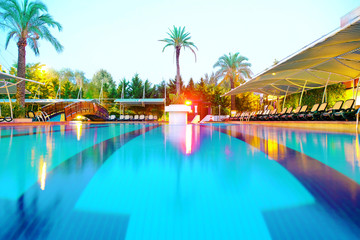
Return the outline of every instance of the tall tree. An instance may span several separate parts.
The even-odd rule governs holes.
[[[195,100],[196,98],[195,99],[196,93],[195,85],[193,79],[194,78],[190,78],[189,82],[185,89],[185,94],[188,99]]]
[[[40,1],[25,0],[21,3],[16,0],[7,0],[5,1],[1,1],[0,8],[0,21],[5,28],[9,30],[6,41],[5,48],[8,46],[10,39],[14,38],[17,43],[18,49],[18,64],[17,75],[24,78],[26,73],[26,47],[29,43],[30,48],[35,52],[35,55],[39,55],[38,40],[44,39],[50,42],[55,48],[57,52],[61,52],[63,50],[63,46],[58,41],[50,32],[49,27],[56,28],[60,31],[62,30],[62,26],[57,22],[53,20],[52,16],[48,14],[48,10],[45,4]],[[16,98],[20,105],[24,106],[25,102],[25,82],[23,81],[18,84]]]
[[[211,75],[210,75],[206,73],[204,77],[205,78],[204,80],[206,84],[212,84],[216,86],[218,83],[219,76],[216,73],[212,72]]]
[[[132,77],[131,81],[129,85],[129,88],[130,98],[136,99],[138,98],[142,98],[143,94],[143,90],[144,84],[143,86],[143,81],[140,79],[138,74],[135,74],[133,78]]]
[[[165,48],[169,46],[173,46],[174,48],[176,59],[177,72],[176,79],[176,92],[179,96],[180,92],[180,67],[179,60],[181,48],[185,48],[184,49],[188,48],[194,53],[195,57],[195,62],[196,60],[196,54],[193,48],[198,49],[194,44],[194,43],[189,41],[191,37],[190,38],[190,33],[186,32],[185,31],[185,27],[182,28],[181,26],[177,28],[177,27],[173,26],[173,30],[169,29],[169,32],[167,33],[169,37],[161,40],[159,40],[166,43],[166,44],[162,51],[164,52]]]
[[[220,57],[213,67],[220,69],[215,73],[224,79],[219,83],[223,83],[225,81],[230,81],[230,87],[232,90],[235,86],[235,84],[244,83],[246,78],[249,78],[252,73],[250,69],[251,65],[248,61],[248,58],[241,55],[238,52],[234,54],[229,53],[229,55],[224,55]],[[235,95],[231,95],[231,110],[236,110],[235,99]]]
[[[102,69],[97,72],[94,75],[91,81],[91,84],[97,89],[98,93],[97,95],[95,92],[95,96],[99,96],[102,87],[103,91],[103,97],[106,98],[112,98],[116,97],[116,84],[112,77],[110,73],[103,69]]]
[[[168,92],[172,94],[176,94],[177,92],[177,88],[179,84],[180,90],[180,92],[182,92],[186,89],[185,88],[182,78],[180,76],[179,80],[173,79],[169,79],[168,88]]]
[[[128,88],[129,84],[129,80],[128,82],[124,77],[120,82],[117,89],[117,94],[118,98],[121,98],[122,96],[126,99],[130,97],[130,96]],[[124,89],[124,94],[123,92]]]

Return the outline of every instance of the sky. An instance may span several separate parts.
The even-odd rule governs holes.
[[[285,0],[221,0],[187,0],[179,1],[157,0],[60,0],[43,0],[49,12],[63,27],[63,31],[52,30],[53,34],[64,47],[64,51],[58,54],[48,42],[40,41],[40,56],[35,56],[31,49],[27,47],[27,63],[41,63],[56,70],[67,68],[84,71],[87,78],[91,79],[95,73],[101,69],[108,71],[117,82],[123,78],[129,80],[137,72],[142,79],[156,83],[176,77],[176,67],[173,48],[168,47],[163,53],[164,42],[157,41],[167,37],[168,29],[174,26],[184,26],[191,35],[191,40],[198,47],[196,63],[193,53],[189,50],[181,50],[180,61],[180,71],[185,84],[192,77],[196,82],[207,73],[217,71],[213,67],[218,58],[225,54],[238,52],[250,60],[252,73],[256,74],[271,66],[275,59],[280,60],[290,55],[310,43],[340,26],[340,18],[360,5],[359,0],[303,0],[299,1]],[[0,29],[0,64],[7,69],[17,61],[17,49],[15,41],[10,42],[8,49],[4,50],[6,32]]]

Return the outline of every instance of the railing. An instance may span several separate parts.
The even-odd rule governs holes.
[[[101,105],[97,103],[91,102],[78,102],[67,105],[65,108],[65,116],[67,121],[73,120],[76,116],[80,115],[85,116],[91,119],[92,120],[101,120],[99,119],[107,120],[109,116],[109,114],[107,110]]]
[[[53,103],[46,105],[41,108],[43,112],[46,112],[49,116],[60,113],[64,112],[65,107],[70,104],[68,103],[70,102],[59,102],[57,103]]]

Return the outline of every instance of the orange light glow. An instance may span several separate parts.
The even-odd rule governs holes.
[[[192,101],[188,100],[186,100],[185,103],[185,105],[189,106],[192,105]]]

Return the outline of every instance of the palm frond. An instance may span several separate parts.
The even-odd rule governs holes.
[[[16,35],[17,32],[15,31],[11,31],[13,32],[9,32],[7,36],[5,45],[5,49],[7,49],[9,43],[12,37],[13,39],[14,35]]]
[[[17,0],[8,0],[4,1],[1,1],[0,10],[2,10],[0,16],[0,21],[9,31],[7,41],[7,45],[12,38],[16,41],[22,39],[26,40],[31,48],[37,56],[39,54],[38,45],[38,39],[44,39],[50,42],[55,48],[59,52],[63,50],[63,46],[58,41],[49,31],[49,27],[56,28],[60,31],[63,29],[60,23],[56,22],[48,12],[47,6],[42,1],[24,0],[21,5]]]
[[[184,48],[184,51],[187,47],[188,48],[194,53],[195,57],[195,62],[196,60],[196,54],[193,48],[198,49],[194,43],[189,41],[191,39],[190,34],[189,32],[186,32],[185,27],[179,27],[173,26],[172,30],[169,27],[169,32],[167,32],[167,34],[169,38],[164,38],[166,39],[158,40],[167,43],[163,50],[163,52],[165,48],[169,46],[173,46],[175,48],[173,49],[180,48]]]
[[[226,54],[220,57],[213,67],[215,68],[219,68],[217,72],[217,73],[221,78],[222,76],[222,80],[221,82],[227,81],[228,80],[236,82],[244,82],[245,80],[246,79],[251,78],[252,73],[250,69],[251,65],[248,61],[248,58],[247,58],[243,56],[238,52],[234,54],[229,53],[227,56]]]

